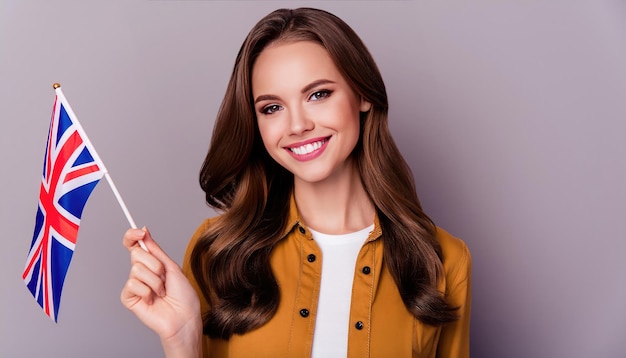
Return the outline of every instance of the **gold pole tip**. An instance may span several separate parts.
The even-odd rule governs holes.
[[[52,86],[54,90],[55,89],[60,88],[61,86],[60,84],[55,82]]]

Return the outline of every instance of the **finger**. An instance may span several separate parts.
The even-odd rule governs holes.
[[[138,241],[144,239],[146,235],[146,231],[139,229],[128,229],[125,233],[123,239],[123,245],[128,249],[130,249],[138,245]]]
[[[121,294],[121,302],[127,309],[132,310],[135,306],[137,304],[142,301],[148,305],[152,304],[154,292],[153,293],[152,289],[139,280],[133,278],[129,278],[126,282]]]
[[[145,232],[145,236],[143,238],[144,242],[147,247],[149,252],[161,262],[164,266],[166,271],[181,270],[178,264],[170,258],[152,238],[149,230],[145,226],[142,230]]]
[[[163,298],[165,295],[165,287],[164,283],[163,276],[156,274],[140,262],[132,264],[130,272],[129,279],[133,279],[137,280],[146,286],[158,296]]]
[[[130,249],[131,266],[140,263],[146,267],[155,274],[160,277],[164,277],[165,273],[165,268],[162,262],[149,252],[147,252],[139,247],[136,246]]]

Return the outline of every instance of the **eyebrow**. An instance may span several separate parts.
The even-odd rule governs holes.
[[[309,84],[302,89],[301,93],[304,94],[308,92],[314,88],[321,85],[328,84],[333,84],[336,82],[326,79],[319,79],[321,80],[317,80]]]
[[[321,85],[330,84],[335,84],[335,82],[327,79],[321,79],[312,82],[304,87],[301,91],[302,95],[308,92],[314,88]],[[261,95],[256,98],[254,102],[255,104],[261,101],[270,100],[277,100],[281,99],[277,96],[273,95]]]

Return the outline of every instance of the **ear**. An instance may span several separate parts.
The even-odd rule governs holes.
[[[361,96],[360,105],[360,111],[363,112],[368,112],[371,108],[371,103],[367,101],[362,97]]]

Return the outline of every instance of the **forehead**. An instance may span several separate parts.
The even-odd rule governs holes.
[[[318,43],[307,41],[300,41],[296,42],[280,42],[269,46],[260,53],[252,68],[252,89],[254,96],[282,91],[297,90],[316,80],[323,79],[344,83],[343,79],[326,49]]]

